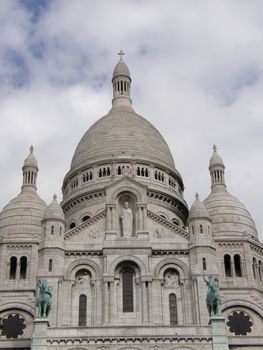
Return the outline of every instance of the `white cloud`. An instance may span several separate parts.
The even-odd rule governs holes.
[[[134,107],[160,130],[172,150],[178,170],[182,173],[186,189],[186,198],[190,206],[197,190],[203,199],[209,192],[210,182],[208,165],[213,143],[217,143],[226,165],[226,176],[229,190],[247,205],[255,220],[261,237],[263,233],[261,182],[263,177],[262,152],[263,114],[262,90],[263,46],[262,32],[263,22],[263,1],[242,2],[237,0],[169,1],[90,1],[78,0],[70,1],[54,0],[36,21],[30,21],[31,14],[15,1],[1,2],[0,55],[1,64],[0,115],[2,136],[0,140],[1,172],[1,201],[2,206],[17,193],[21,180],[20,167],[30,144],[35,144],[40,167],[39,193],[48,202],[54,192],[59,190],[76,146],[82,135],[92,123],[110,109],[111,92],[110,79],[116,59],[115,53],[121,48],[128,53],[125,57],[132,74]],[[23,68],[16,59],[8,63],[5,56],[8,49],[23,59]],[[19,89],[15,84],[16,79],[22,79]]]

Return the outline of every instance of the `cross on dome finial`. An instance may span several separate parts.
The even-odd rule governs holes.
[[[125,54],[121,48],[118,54],[120,57],[121,60],[123,58],[121,57],[125,55]]]
[[[217,150],[217,147],[214,143],[213,148],[214,152],[218,151]]]
[[[31,145],[30,148],[30,152],[33,153],[34,149],[33,145]]]
[[[196,192],[195,197],[197,199],[199,199],[199,194],[200,193]]]

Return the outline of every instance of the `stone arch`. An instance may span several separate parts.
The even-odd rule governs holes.
[[[132,256],[122,256],[117,258],[110,264],[109,273],[109,275],[113,276],[115,271],[115,270],[120,263],[125,262],[129,262],[129,261],[137,264],[140,270],[142,276],[147,274],[145,265],[143,262],[143,261],[136,257]]]
[[[129,192],[131,193],[137,198],[137,202],[143,202],[143,196],[142,194],[137,187],[137,184],[135,188],[135,184],[125,182],[123,185],[123,183],[118,186],[117,187],[111,194],[110,197],[110,202],[115,203],[120,193],[125,192]]]
[[[185,345],[178,345],[174,346],[168,349],[169,350],[196,350],[196,348],[191,346]]]
[[[185,263],[180,260],[176,258],[167,258],[165,259],[164,259],[157,264],[154,269],[154,277],[156,278],[160,278],[160,277],[166,269],[170,268],[174,268],[178,270],[180,277],[180,279],[187,279],[191,276],[190,275],[189,269]]]
[[[92,279],[101,278],[101,269],[99,265],[93,261],[85,258],[86,259],[80,259],[71,263],[68,267],[65,273],[65,279],[68,280],[74,280],[76,272],[81,269],[86,269],[90,271],[92,278]]]
[[[228,309],[236,307],[241,307],[249,309],[255,312],[256,313],[263,319],[263,309],[258,306],[258,305],[246,300],[238,299],[234,299],[221,304],[221,311],[223,312],[227,310]]]
[[[5,304],[1,304],[0,307],[0,312],[4,312],[10,310],[20,310],[26,312],[32,316],[34,319],[35,311],[31,306],[30,306],[26,304],[22,303],[7,303]]]

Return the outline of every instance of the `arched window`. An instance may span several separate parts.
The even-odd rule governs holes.
[[[194,234],[194,226],[192,226],[192,234]]]
[[[235,273],[236,277],[240,277],[242,276],[241,267],[241,260],[240,255],[236,254],[234,256],[234,261]]]
[[[207,268],[206,262],[206,258],[203,257],[202,260],[202,266],[203,270],[206,270]]]
[[[55,234],[54,233],[54,226],[51,226],[51,235]]]
[[[85,215],[82,219],[82,222],[84,222],[90,219],[90,216],[89,215]]]
[[[232,273],[231,275],[231,259],[230,255],[226,254],[224,257],[224,261],[225,273],[226,277],[231,277]]]
[[[262,283],[262,271],[263,273],[262,268],[262,261],[259,261],[258,267],[259,277],[259,278]]]
[[[177,315],[177,306],[176,295],[174,294],[170,294],[169,297],[169,302],[170,320],[170,325],[176,325],[178,324]]]
[[[53,260],[51,259],[49,259],[48,267],[48,271],[51,272],[52,272],[53,264]]]
[[[69,226],[69,229],[72,229],[76,227],[76,225],[73,221]]]
[[[133,271],[129,270],[127,270],[122,273],[122,279],[123,299],[123,312],[133,312]]]
[[[200,225],[200,233],[203,233],[203,225]]]
[[[27,265],[27,257],[23,256],[20,259],[20,279],[26,279]]]
[[[79,298],[79,326],[86,326],[87,306],[87,299],[86,295],[82,294],[81,294]]]
[[[257,259],[253,258],[252,267],[254,279],[256,279],[256,264],[257,266],[256,260]]]
[[[17,258],[14,256],[10,258],[10,272],[9,279],[15,279],[16,277],[17,262]]]

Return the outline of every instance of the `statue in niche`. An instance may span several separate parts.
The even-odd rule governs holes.
[[[133,214],[131,209],[129,207],[129,203],[125,201],[121,216],[122,226],[122,232],[124,237],[131,237],[132,235],[133,218]]]
[[[87,271],[84,271],[83,274],[79,275],[77,279],[77,283],[80,285],[82,285],[88,283],[90,279],[90,277]]]
[[[168,287],[175,287],[179,285],[179,278],[178,274],[174,271],[171,270],[169,271],[165,274],[165,286]]]

